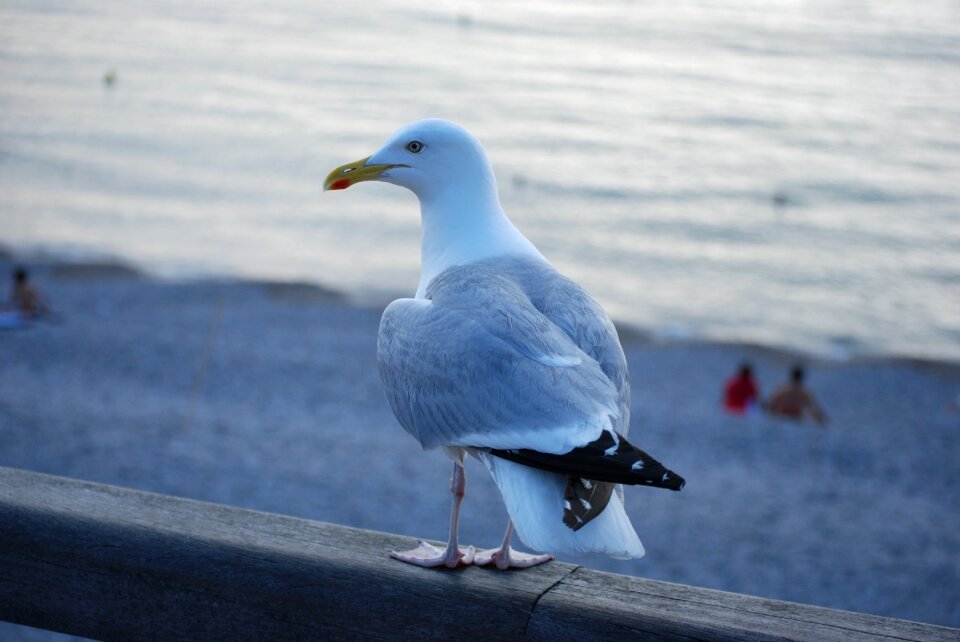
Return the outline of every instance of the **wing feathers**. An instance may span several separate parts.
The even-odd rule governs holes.
[[[574,476],[568,478],[564,494],[564,502],[563,523],[575,531],[580,529],[601,513],[607,505],[612,495],[615,484],[604,482],[596,482]]]
[[[562,453],[598,438],[602,430],[622,424],[620,391],[595,360],[578,348],[567,334],[536,309],[520,285],[503,275],[476,274],[473,269],[455,268],[438,277],[427,292],[433,299],[404,299],[393,302],[383,313],[378,344],[378,358],[385,394],[401,424],[427,449],[443,445],[485,448],[532,448],[545,453]]]
[[[638,448],[629,443],[625,438],[610,431],[604,431],[597,440],[564,454],[544,453],[529,449],[501,450],[491,450],[493,455],[532,467],[595,481],[651,486],[678,491],[682,489],[685,483],[684,479]]]

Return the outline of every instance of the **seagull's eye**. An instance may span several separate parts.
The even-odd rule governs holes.
[[[406,150],[412,153],[416,154],[420,152],[424,148],[424,144],[417,140],[413,140],[408,142],[406,146]]]

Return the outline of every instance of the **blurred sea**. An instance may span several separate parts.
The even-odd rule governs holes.
[[[502,2],[239,0],[229,2],[4,0],[0,3],[0,242],[23,248],[125,257],[168,277],[217,274],[319,281],[371,299],[414,292],[419,268],[419,217],[414,196],[389,185],[365,184],[344,192],[322,194],[321,181],[332,167],[370,154],[397,127],[422,117],[439,116],[462,123],[482,140],[493,160],[506,212],[559,268],[588,287],[616,318],[668,336],[759,341],[831,355],[892,354],[960,359],[960,5],[954,0],[787,0]]]

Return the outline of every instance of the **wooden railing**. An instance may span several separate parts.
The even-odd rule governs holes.
[[[557,562],[520,572],[500,572],[473,567],[457,571],[424,570],[391,560],[385,552],[415,543],[408,538],[0,467],[0,619],[102,640],[265,640],[403,639],[660,640],[959,640],[960,630],[610,574]]]

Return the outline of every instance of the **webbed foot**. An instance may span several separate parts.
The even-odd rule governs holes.
[[[416,549],[405,551],[391,551],[390,556],[395,559],[422,567],[431,568],[443,566],[451,569],[460,566],[467,566],[475,562],[475,549],[472,545],[462,549],[458,547],[442,549],[422,540]]]
[[[473,563],[480,566],[493,565],[498,569],[505,570],[512,568],[528,568],[555,559],[553,555],[543,554],[538,555],[520,552],[508,547],[506,549],[502,548],[477,551],[474,556]]]

